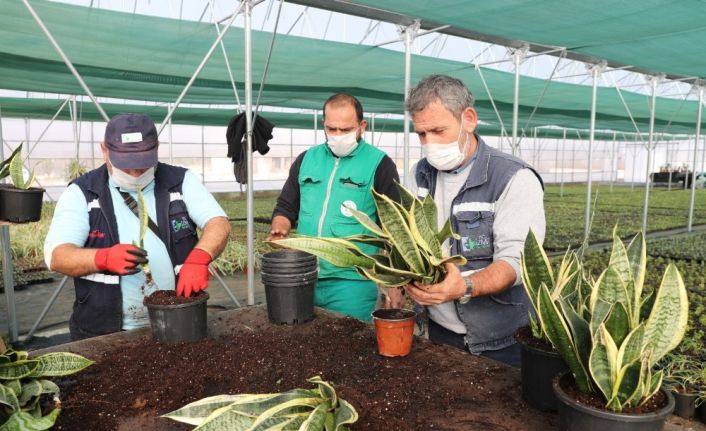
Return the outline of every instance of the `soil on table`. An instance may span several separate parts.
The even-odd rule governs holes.
[[[605,407],[606,402],[601,395],[594,393],[586,393],[580,392],[576,386],[573,378],[569,379],[564,379],[560,380],[560,384],[568,396],[574,399],[580,404],[586,405],[596,409],[611,412],[613,411]],[[654,396],[642,405],[630,408],[623,408],[622,413],[631,414],[645,414],[659,411],[667,405],[668,401],[667,397],[662,391],[658,391]]]
[[[59,380],[62,391],[62,411],[55,428],[61,430],[188,430],[194,427],[158,417],[202,398],[220,394],[281,392],[294,388],[314,388],[306,379],[318,375],[334,384],[338,394],[357,409],[360,417],[351,430],[393,431],[438,429],[445,430],[543,430],[555,427],[555,417],[530,409],[521,399],[519,372],[499,363],[470,355],[460,350],[416,339],[410,356],[400,358],[385,358],[377,355],[375,335],[370,325],[354,319],[318,315],[309,323],[293,326],[274,325],[267,322],[265,308],[252,307],[218,314],[213,320],[218,326],[210,334],[213,338],[190,344],[165,345],[155,342],[148,336],[112,342],[118,349],[104,349],[108,339],[95,351],[85,348],[71,348],[97,362],[77,375]]]
[[[175,290],[157,290],[144,299],[144,304],[157,305],[176,305],[194,302],[200,299],[202,295],[205,295],[205,292],[201,291],[191,295],[191,297],[177,296]]]

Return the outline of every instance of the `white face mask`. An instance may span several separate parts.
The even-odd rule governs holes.
[[[359,144],[357,138],[357,130],[350,133],[342,135],[327,135],[327,143],[332,152],[339,157],[345,157],[354,151]]]
[[[154,180],[155,166],[148,169],[138,177],[134,177],[123,171],[113,166],[111,176],[114,182],[121,188],[131,191],[135,191],[139,189],[143,189]]]
[[[463,116],[461,119],[461,129],[456,140],[450,143],[445,144],[433,143],[429,143],[422,145],[422,151],[423,155],[432,166],[439,170],[444,171],[452,170],[458,167],[462,164],[466,157],[468,138],[464,141],[463,150],[459,150],[459,142],[463,128]]]

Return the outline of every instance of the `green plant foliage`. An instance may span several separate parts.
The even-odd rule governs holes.
[[[13,184],[16,188],[21,189],[28,189],[34,181],[35,177],[35,173],[33,169],[30,174],[30,178],[25,182],[23,172],[23,163],[22,159],[21,152],[16,149],[12,154],[9,160],[9,173]],[[22,144],[17,147],[21,150]]]
[[[357,235],[344,238],[330,238],[296,237],[273,241],[273,244],[308,252],[328,261],[334,265],[344,267],[355,267],[362,276],[383,286],[392,287],[403,286],[413,281],[419,281],[428,284],[441,282],[445,275],[444,263],[466,264],[465,258],[459,255],[450,257],[443,256],[441,244],[451,237],[458,238],[450,229],[448,221],[440,232],[437,228],[436,207],[432,198],[428,196],[422,200],[414,197],[408,190],[398,184],[402,197],[402,204],[393,201],[386,196],[372,190],[380,225],[380,227],[366,215],[352,208],[348,208],[355,219],[374,235]],[[366,255],[355,243],[368,243],[380,246],[378,254]]]
[[[286,431],[290,430],[313,431],[348,431],[347,425],[355,423],[358,419],[358,414],[354,407],[343,399],[338,398],[333,386],[316,375],[307,380],[317,386],[315,389],[294,389],[284,393],[260,394],[220,395],[199,400],[163,416],[170,419],[196,426],[195,430],[229,430],[233,431],[276,430]]]
[[[21,154],[22,142],[11,154],[9,157],[4,160],[0,161],[0,180],[7,177],[10,173],[10,165],[11,161],[18,157],[18,154]]]
[[[581,281],[587,283],[589,295],[573,300],[561,290],[553,297],[546,283],[542,282],[534,302],[543,332],[566,361],[580,391],[603,394],[607,407],[615,411],[640,405],[652,397],[661,385],[663,373],[655,370],[655,364],[680,343],[686,331],[689,307],[684,282],[676,266],[672,264],[667,265],[659,288],[654,292],[643,288],[647,262],[645,241],[642,234],[636,235],[626,248],[614,228],[613,244],[607,265],[598,278]],[[523,269],[531,274],[524,276],[525,282],[536,283],[537,277],[531,273],[546,273],[546,259],[529,260],[529,256],[539,254],[534,249],[532,253],[525,251]],[[578,275],[585,273],[584,262],[576,261]],[[572,267],[565,257],[560,267]],[[533,296],[536,287],[531,285],[527,292]],[[535,272],[534,266],[541,269]]]
[[[77,354],[65,352],[50,353],[31,359],[27,352],[22,351],[6,350],[0,357],[0,422],[0,431],[31,430],[43,430],[50,429],[53,425],[60,412],[59,387],[47,378],[74,374],[91,365],[93,362]],[[44,397],[49,397],[53,399],[53,406],[50,412],[43,416],[39,400]]]
[[[87,172],[87,168],[80,163],[78,159],[72,159],[69,163],[66,169],[66,173],[65,178],[68,182],[76,179],[83,175]]]

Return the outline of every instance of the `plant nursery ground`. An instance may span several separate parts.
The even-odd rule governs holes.
[[[556,424],[556,416],[540,413],[530,408],[521,400],[519,372],[499,363],[475,357],[449,347],[436,345],[418,338],[410,355],[403,358],[383,358],[377,354],[375,336],[371,326],[351,318],[341,318],[319,312],[313,321],[300,326],[278,326],[267,323],[264,307],[251,307],[212,315],[210,325],[211,338],[194,344],[163,345],[153,341],[148,330],[132,331],[60,346],[58,350],[69,350],[86,355],[97,362],[83,372],[61,381],[63,408],[55,429],[63,430],[174,430],[191,428],[159,416],[198,399],[219,394],[279,392],[298,387],[311,387],[306,378],[318,375],[334,384],[340,396],[354,405],[360,416],[353,430],[537,430],[552,429]]]

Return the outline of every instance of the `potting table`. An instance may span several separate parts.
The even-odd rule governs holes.
[[[434,429],[458,430],[491,429],[540,431],[555,429],[559,420],[555,414],[540,412],[529,407],[521,398],[519,370],[485,358],[473,356],[448,346],[436,345],[424,339],[416,338],[411,354],[405,358],[384,358],[376,356],[372,325],[360,329],[363,345],[346,339],[350,346],[346,354],[355,358],[366,355],[383,369],[396,368],[401,369],[413,361],[424,366],[418,372],[433,376],[433,384],[447,394],[447,399],[429,399],[429,417],[434,420]],[[234,344],[247,335],[269,332],[284,333],[285,338],[295,340],[310,336],[312,327],[333,328],[343,323],[341,316],[316,308],[316,318],[310,323],[293,326],[277,326],[268,322],[266,309],[263,305],[218,312],[209,311],[209,336],[217,340],[231,340]],[[92,358],[99,358],[103,352],[112,351],[116,354],[150,335],[150,328],[141,328],[61,345],[31,353],[31,357],[49,351],[70,351]],[[172,429],[176,424],[165,419],[157,419],[158,413],[142,412],[140,417],[126,417],[118,429],[127,429],[127,424],[134,425],[137,418],[144,426],[146,416],[154,417],[146,428],[134,427],[130,429]],[[375,390],[363,384],[355,388],[355,382],[366,374],[374,374],[373,370],[341,371],[352,375],[347,380],[347,394],[368,393]],[[666,431],[692,430],[706,431],[705,425],[671,417],[665,427]],[[414,391],[424,393],[424,387],[414,387],[415,375],[397,373],[399,382],[388,381],[393,387],[397,384],[411,386]],[[289,356],[307,356],[308,352],[288,351]],[[395,416],[394,402],[389,415]],[[71,377],[80,380],[82,375],[78,374]],[[412,423],[407,429],[416,429]]]

